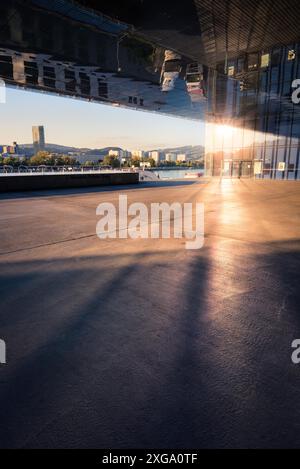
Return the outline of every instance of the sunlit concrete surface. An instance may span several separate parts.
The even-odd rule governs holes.
[[[300,336],[300,183],[217,179],[209,182],[182,181],[116,189],[76,189],[2,196],[0,204],[1,297],[0,336],[7,345],[7,365],[0,365],[0,441],[2,447],[79,447],[142,448],[265,447],[299,447],[300,403],[300,366],[291,363],[292,341]],[[100,240],[95,236],[96,206],[101,202],[117,202],[119,193],[127,193],[129,202],[205,202],[205,247],[198,251],[186,251],[184,240]]]

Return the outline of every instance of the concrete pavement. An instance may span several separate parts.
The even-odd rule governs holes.
[[[0,267],[1,285],[0,337],[7,343],[7,365],[0,365],[0,443],[2,447],[198,448],[211,447],[299,447],[300,406],[299,402],[300,366],[291,362],[291,342],[300,336],[299,304],[300,300],[300,186],[299,182],[236,180],[215,180],[208,182],[183,181],[108,190],[83,189],[7,195],[0,200]],[[117,202],[119,193],[127,193],[129,202],[205,202],[205,247],[198,251],[186,251],[184,240],[100,240],[95,236],[96,206],[101,202]]]

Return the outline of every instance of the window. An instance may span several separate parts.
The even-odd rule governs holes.
[[[55,71],[54,67],[44,66],[43,70],[44,72],[44,84],[45,86],[55,88]]]
[[[234,76],[235,70],[235,69],[234,65],[232,65],[228,67],[228,76]]]
[[[13,78],[13,69],[12,58],[9,56],[0,56],[0,76],[6,78]]]
[[[108,98],[108,89],[107,82],[100,80],[98,80],[98,92],[99,96],[104,98]]]
[[[72,70],[65,70],[66,88],[67,91],[72,92],[76,91],[76,85],[75,72]]]
[[[38,67],[36,63],[34,62],[24,61],[24,70],[27,84],[38,84]]]
[[[79,73],[80,83],[81,93],[85,95],[90,95],[90,79],[88,75],[85,73],[81,72]]]
[[[261,57],[261,68],[265,68],[269,66],[270,60],[270,55],[268,52],[267,54],[263,54]]]

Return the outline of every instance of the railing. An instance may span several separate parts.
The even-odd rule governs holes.
[[[15,167],[8,165],[0,166],[0,176],[19,175],[36,175],[67,174],[71,173],[76,174],[84,174],[92,173],[94,174],[108,172],[134,172],[137,170],[130,168],[113,168],[106,166],[73,166],[69,165],[63,166],[49,166],[45,165],[35,166],[28,166],[22,165]]]

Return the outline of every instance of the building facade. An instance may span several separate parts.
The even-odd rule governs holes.
[[[180,162],[185,162],[187,161],[187,157],[186,154],[178,154],[177,157],[177,161]]]
[[[157,165],[162,159],[162,157],[161,152],[157,151],[153,151],[149,152],[149,158],[153,159]]]
[[[165,156],[165,160],[168,162],[176,162],[177,160],[177,155],[174,153],[166,153]]]
[[[34,152],[35,154],[40,151],[44,151],[45,149],[45,140],[44,127],[42,126],[33,126],[32,128],[33,144]]]
[[[142,150],[133,150],[132,153],[132,157],[141,159],[144,158],[145,154],[146,153]]]
[[[300,149],[299,145],[300,131],[300,105],[297,101],[297,81],[300,77],[300,43],[294,43],[287,46],[277,46],[270,49],[240,56],[228,62],[227,67],[227,77],[224,73],[226,66],[224,62],[218,64],[218,71],[210,77],[209,85],[210,91],[209,107],[206,123],[205,162],[207,174],[216,176],[233,177],[250,177],[276,179],[300,179]]]

